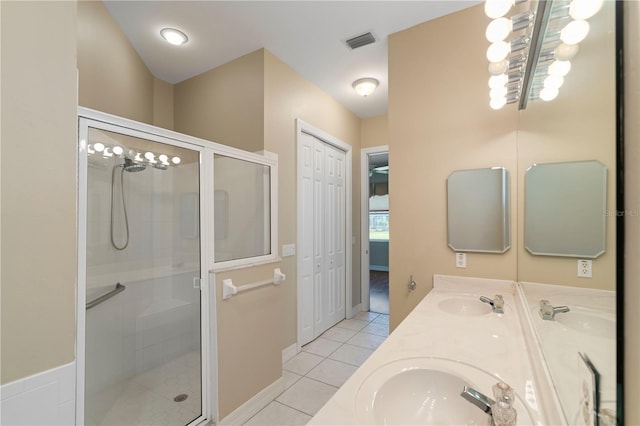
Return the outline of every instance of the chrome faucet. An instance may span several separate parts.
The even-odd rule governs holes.
[[[463,392],[459,395],[466,400],[479,408],[484,412],[492,416],[492,407],[495,403],[495,401],[485,395],[474,389],[464,385]]]
[[[502,295],[494,295],[494,299],[491,299],[487,297],[483,296],[480,297],[480,301],[484,303],[487,303],[492,306],[493,312],[501,314],[504,313],[504,301]]]
[[[555,307],[550,304],[548,300],[540,300],[540,305],[539,314],[543,320],[547,320],[554,321],[555,319],[555,315],[559,313],[566,313],[570,311],[570,308],[567,306],[559,306]]]

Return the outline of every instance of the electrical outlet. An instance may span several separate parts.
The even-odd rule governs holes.
[[[295,244],[286,244],[282,246],[282,255],[283,257],[294,256],[296,253],[296,249]]]
[[[588,278],[592,278],[592,261],[590,260],[578,260],[577,272],[577,276],[579,277]]]
[[[466,253],[456,253],[456,267],[459,268],[466,268]]]

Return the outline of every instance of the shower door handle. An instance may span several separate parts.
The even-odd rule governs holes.
[[[91,301],[86,304],[86,310],[90,309],[100,304],[126,289],[127,287],[117,282],[115,289]]]

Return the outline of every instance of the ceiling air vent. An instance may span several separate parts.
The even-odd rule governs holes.
[[[364,34],[354,37],[346,41],[346,43],[351,49],[355,49],[370,44],[374,43],[376,41],[373,35],[369,32]]]

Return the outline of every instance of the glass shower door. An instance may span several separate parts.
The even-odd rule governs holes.
[[[89,126],[87,145],[87,186],[86,305],[84,422],[88,425],[186,425],[203,415],[202,398],[201,322],[199,198],[200,172],[200,151],[95,128]]]

